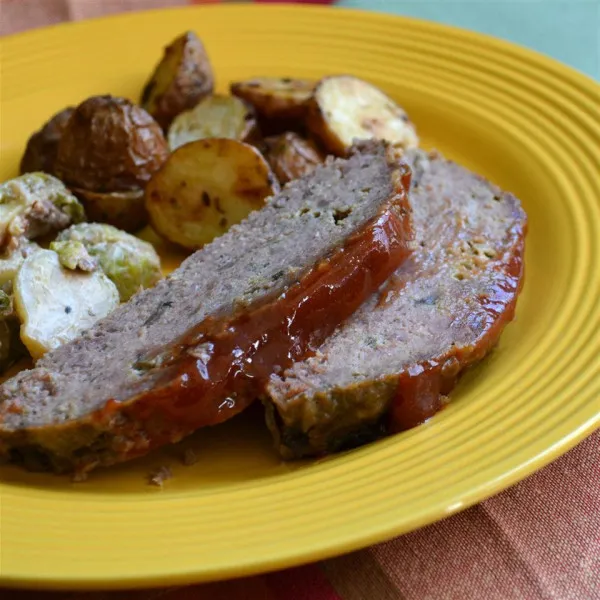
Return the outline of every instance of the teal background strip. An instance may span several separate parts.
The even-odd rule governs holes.
[[[595,79],[600,81],[600,0],[429,0],[413,1],[391,0],[338,0],[335,5],[392,13],[445,23],[488,34],[518,43],[550,56],[574,68]]]

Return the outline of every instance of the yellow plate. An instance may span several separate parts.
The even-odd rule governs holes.
[[[93,94],[110,92],[137,98],[165,43],[185,29],[194,28],[207,43],[222,91],[232,79],[261,75],[313,77],[345,71],[371,80],[397,98],[417,124],[424,141],[519,195],[531,219],[527,250],[527,279],[515,323],[509,326],[496,352],[461,383],[449,408],[419,428],[350,453],[318,462],[285,465],[276,458],[259,414],[250,414],[188,440],[201,458],[192,468],[178,465],[179,450],[171,448],[140,461],[95,473],[86,484],[72,484],[63,478],[25,473],[11,466],[0,469],[1,564],[2,584],[84,587],[133,586],[191,582],[238,576],[314,560],[377,542],[447,516],[504,489],[565,452],[600,424],[600,92],[596,83],[540,55],[491,38],[421,21],[337,9],[227,5],[153,12],[56,27],[2,40],[1,135],[2,179],[14,175],[27,137],[53,112]],[[175,476],[162,491],[144,484],[150,468],[171,463]]]

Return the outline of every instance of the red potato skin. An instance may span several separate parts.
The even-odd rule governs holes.
[[[95,96],[86,100],[76,108],[65,128],[59,146],[55,166],[56,174],[68,186],[98,193],[137,191],[143,188],[153,174],[165,161],[169,153],[168,146],[161,129],[154,119],[144,110],[125,99],[109,96]]]

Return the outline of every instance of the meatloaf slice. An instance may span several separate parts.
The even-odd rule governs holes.
[[[463,168],[436,155],[417,150],[406,155],[413,168],[411,198],[417,248],[379,292],[375,294],[308,359],[297,362],[282,374],[271,377],[266,401],[268,421],[282,455],[288,458],[322,454],[357,445],[389,432],[411,427],[427,419],[443,406],[445,398],[465,368],[484,357],[498,339],[504,327],[512,319],[523,276],[523,257],[526,217],[517,199]]]
[[[263,390],[270,374],[284,369],[322,343],[331,332],[386,280],[408,254],[412,231],[407,195],[411,172],[385,144],[378,143],[361,146],[348,160],[335,160],[290,185],[229,232],[187,259],[181,267],[151,290],[141,292],[78,339],[46,355],[33,370],[23,372],[0,386],[0,454],[31,467],[82,471],[139,456],[160,445],[176,441],[200,427],[221,422],[245,408]]]

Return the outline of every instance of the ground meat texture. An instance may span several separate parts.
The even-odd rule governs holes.
[[[497,341],[504,327],[512,318],[523,275],[523,257],[526,216],[516,198],[463,168],[436,155],[417,150],[409,152],[407,158],[413,169],[411,197],[417,249],[381,289],[376,293],[308,359],[296,363],[282,374],[272,376],[265,401],[269,424],[282,455],[287,458],[324,454],[364,443],[387,433],[409,428],[426,420],[442,407],[448,394],[465,368],[484,357]]]
[[[411,172],[385,144],[373,143],[361,146],[349,159],[332,161],[289,186],[229,232],[187,259],[178,270],[149,290],[141,292],[74,341],[46,355],[34,369],[20,373],[0,387],[0,454],[31,468],[83,471],[142,455],[157,446],[176,441],[200,427],[224,421],[244,409],[260,393],[272,372],[281,372],[315,348],[379,286],[408,255],[412,229],[406,192]]]

